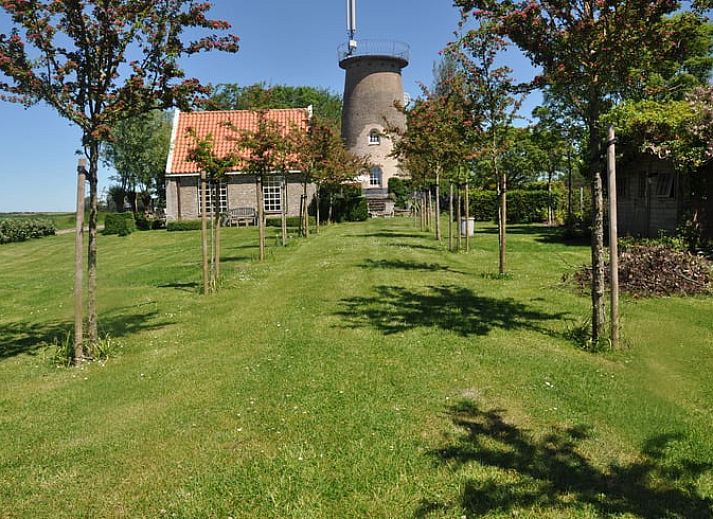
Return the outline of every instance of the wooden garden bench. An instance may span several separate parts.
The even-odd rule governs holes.
[[[239,208],[234,208],[229,211],[229,219],[228,224],[231,226],[235,225],[240,227],[240,224],[244,222],[246,227],[249,225],[255,225],[257,218],[257,213],[255,209],[251,207],[237,207]]]

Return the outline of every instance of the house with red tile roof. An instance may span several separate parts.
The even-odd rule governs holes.
[[[189,160],[190,150],[195,147],[195,140],[188,130],[193,131],[200,139],[212,134],[214,143],[214,152],[219,156],[224,156],[231,152],[241,152],[236,146],[236,138],[242,131],[253,131],[257,129],[259,115],[256,111],[240,110],[226,111],[184,112],[177,111],[174,117],[170,149],[166,169],[166,216],[168,221],[199,218],[202,213],[200,191],[200,170],[197,164]],[[244,172],[239,164],[234,171],[228,173],[226,182],[222,183],[215,201],[208,192],[207,208],[210,215],[215,210],[225,213],[235,212],[246,213],[257,210],[257,200],[255,177]],[[284,204],[287,216],[299,216],[303,188],[301,172],[293,170],[287,174],[276,174],[265,179],[263,183],[263,197],[266,217],[281,216]],[[272,109],[267,111],[266,116],[269,120],[275,121],[286,133],[294,128],[307,130],[313,110],[309,107],[294,109]],[[308,185],[307,203],[311,205],[315,194],[314,185]]]

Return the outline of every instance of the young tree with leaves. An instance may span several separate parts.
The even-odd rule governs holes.
[[[369,169],[371,165],[368,159],[355,155],[347,150],[335,123],[330,120],[315,116],[311,121],[307,132],[293,131],[294,149],[296,159],[295,167],[301,171],[303,176],[305,199],[303,218],[303,225],[306,230],[308,223],[306,205],[306,188],[309,183],[314,183],[316,188],[316,233],[320,232],[320,217],[321,195],[323,186],[328,185],[336,186],[349,181],[353,181],[364,171]]]
[[[446,176],[460,168],[472,152],[473,139],[470,106],[462,90],[462,82],[454,80],[450,88],[443,88],[440,95],[423,87],[424,97],[416,101],[412,107],[404,109],[407,119],[406,130],[390,125],[388,131],[394,140],[392,156],[398,158],[416,181],[429,185],[435,185],[435,236],[439,242],[442,238],[440,216],[441,183]]]
[[[223,155],[216,154],[214,136],[210,133],[203,137],[199,136],[193,128],[188,130],[196,145],[190,151],[187,159],[197,164],[201,172],[201,197],[202,207],[201,216],[202,224],[201,229],[203,276],[203,293],[207,294],[210,290],[216,290],[219,282],[220,274],[220,258],[221,252],[220,243],[221,215],[219,209],[219,192],[221,183],[226,182],[228,172],[235,171],[241,159],[233,152]],[[212,210],[211,237],[211,252],[209,260],[207,220],[209,213],[207,196],[210,192]]]
[[[511,77],[512,71],[508,66],[498,66],[497,59],[507,49],[507,41],[497,33],[493,24],[482,20],[478,29],[470,30],[451,48],[463,68],[469,97],[477,118],[481,120],[482,140],[479,155],[487,158],[497,183],[498,201],[499,259],[499,272],[502,276],[506,271],[507,192],[508,186],[507,171],[502,168],[500,163],[502,156],[511,145],[511,128],[522,101],[522,95],[517,94],[519,89]]]
[[[269,118],[267,110],[260,110],[258,114],[256,129],[252,131],[243,131],[237,138],[238,147],[244,152],[244,173],[254,175],[256,183],[256,198],[258,210],[259,244],[259,258],[262,262],[265,258],[265,215],[263,190],[264,180],[270,175],[279,175],[283,177],[288,174],[295,159],[292,143],[293,139],[289,136],[290,128],[283,128],[275,121]]]
[[[592,339],[597,342],[602,336],[605,321],[604,300],[604,270],[602,160],[603,133],[598,121],[615,99],[629,88],[640,84],[661,60],[670,59],[684,52],[686,40],[680,38],[675,26],[661,31],[661,21],[680,7],[679,2],[668,0],[612,0],[605,2],[594,0],[578,0],[567,2],[555,2],[540,0],[455,0],[465,20],[472,16],[489,25],[494,33],[510,38],[543,73],[535,81],[536,86],[547,86],[553,93],[567,102],[582,120],[588,131],[588,156],[587,165],[592,187]]]
[[[197,79],[187,79],[178,62],[182,57],[210,50],[238,51],[238,37],[210,35],[191,41],[181,39],[186,30],[204,29],[222,31],[231,28],[227,22],[208,18],[212,3],[181,0],[154,2],[127,0],[97,0],[51,1],[5,0],[0,7],[11,19],[14,26],[10,34],[0,34],[0,91],[3,99],[31,104],[43,101],[81,129],[84,150],[89,162],[88,178],[90,190],[88,273],[88,341],[95,342],[98,337],[96,298],[97,175],[101,143],[111,141],[111,132],[118,121],[132,115],[171,106],[189,109],[197,96],[207,92]],[[82,330],[75,330],[78,351],[82,351]],[[137,57],[126,64],[128,55]]]

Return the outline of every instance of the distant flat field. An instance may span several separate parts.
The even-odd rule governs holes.
[[[710,518],[713,512],[713,297],[623,300],[623,352],[587,352],[571,340],[589,316],[589,298],[562,280],[590,258],[588,248],[562,243],[556,230],[538,226],[511,226],[508,244],[509,276],[497,277],[497,229],[479,223],[469,252],[452,253],[407,218],[396,218],[324,227],[322,233],[281,246],[270,228],[268,261],[257,263],[256,230],[225,229],[222,248],[223,282],[217,295],[200,296],[200,233],[159,231],[99,237],[99,326],[111,349],[110,360],[76,369],[56,366],[55,353],[72,328],[73,236],[55,236],[0,248],[0,518],[68,517],[235,518],[467,517],[588,518]]]

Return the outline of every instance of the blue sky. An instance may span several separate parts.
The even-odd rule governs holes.
[[[340,94],[343,87],[343,71],[338,67],[336,49],[346,38],[346,0],[214,0],[213,17],[228,20],[241,39],[241,50],[233,55],[219,53],[198,55],[183,63],[188,75],[207,83],[236,83],[244,85],[262,81],[275,84],[322,86]],[[75,204],[76,151],[80,146],[80,132],[48,107],[36,106],[26,109],[16,105],[0,102],[0,180],[0,212],[33,211],[71,211]],[[403,41],[411,45],[411,63],[403,72],[405,90],[415,96],[419,93],[418,82],[431,83],[433,65],[438,59],[438,53],[452,38],[459,17],[450,0],[357,0],[358,39],[385,38]],[[508,60],[520,80],[528,79],[532,72],[526,60],[515,53],[509,53]],[[110,171],[103,167],[100,173],[100,191],[109,184]],[[6,16],[0,13],[0,33],[8,32],[10,25]],[[528,102],[522,112],[529,115],[533,103]]]

